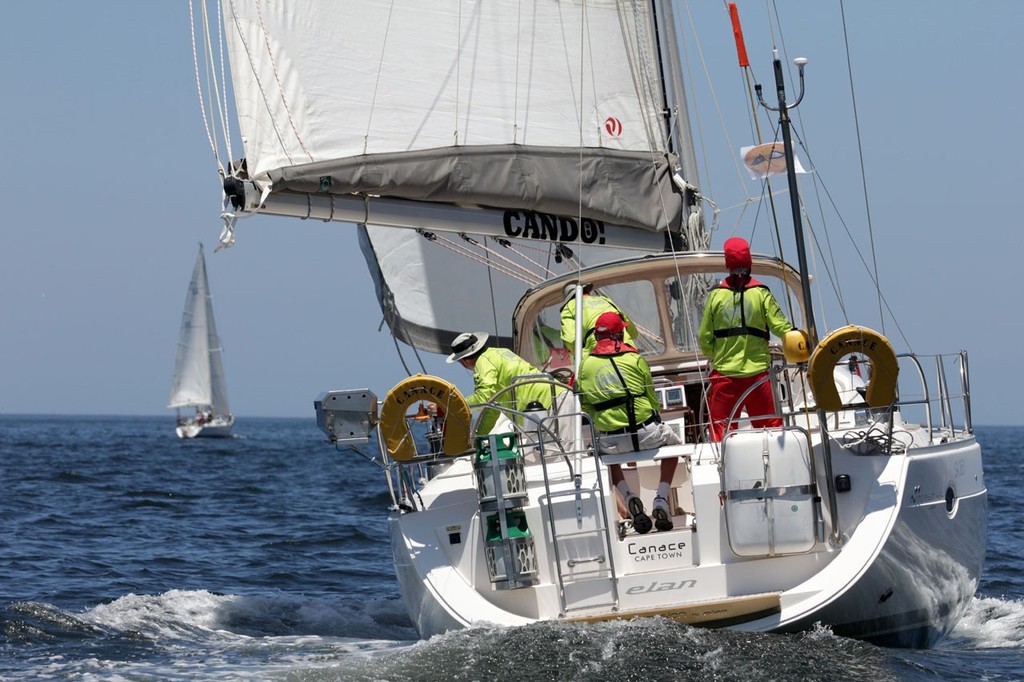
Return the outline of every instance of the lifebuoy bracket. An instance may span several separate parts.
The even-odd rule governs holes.
[[[898,362],[895,352],[886,337],[866,327],[849,325],[831,333],[820,342],[809,360],[808,379],[819,409],[834,411],[844,408],[835,382],[833,370],[843,356],[853,353],[865,355],[870,359],[872,368],[865,395],[866,403],[872,407],[886,407],[894,403],[897,398]]]
[[[441,378],[429,375],[417,374],[398,383],[386,396],[381,407],[379,423],[381,436],[390,457],[397,461],[411,461],[416,455],[415,443],[406,418],[407,411],[421,401],[437,403],[445,413],[444,432],[440,449],[449,456],[464,454],[471,449],[470,437],[471,411],[464,398],[455,386]]]

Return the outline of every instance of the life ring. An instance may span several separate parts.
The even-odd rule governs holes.
[[[461,455],[471,448],[470,437],[471,411],[463,396],[453,384],[434,376],[418,374],[398,383],[386,396],[381,406],[379,422],[380,430],[389,455],[396,461],[409,461],[415,456],[416,450],[413,436],[406,421],[406,413],[409,407],[418,401],[427,400],[438,404],[446,414],[442,443],[442,451],[448,455]]]
[[[872,368],[865,395],[866,403],[872,407],[886,407],[895,402],[897,396],[898,362],[895,352],[886,337],[866,327],[849,325],[831,333],[820,342],[809,360],[808,379],[819,409],[834,411],[844,408],[834,379],[833,370],[842,356],[852,353],[863,354],[871,360]]]

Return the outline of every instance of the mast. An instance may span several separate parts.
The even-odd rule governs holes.
[[[678,174],[673,178],[683,193],[684,223],[680,228],[686,236],[685,250],[698,250],[707,246],[703,243],[706,238],[700,195],[697,157],[689,121],[689,112],[680,59],[681,47],[675,30],[676,24],[670,0],[656,0],[652,2],[653,16],[656,28],[656,44],[660,53],[659,65],[665,94],[665,112],[666,132],[669,142],[669,150],[677,155],[682,172],[681,178]],[[692,244],[693,238],[689,228],[693,223],[700,232],[700,244]]]
[[[793,149],[791,130],[791,120],[788,113],[789,109],[795,108],[802,100],[804,93],[804,67],[807,62],[807,58],[795,58],[794,63],[799,69],[800,91],[795,103],[787,104],[782,63],[775,49],[773,61],[778,103],[777,109],[770,106],[762,98],[762,85],[756,84],[755,89],[760,104],[768,110],[779,112],[779,124],[782,132],[788,184],[792,212],[799,269],[801,276],[802,289],[810,346],[815,347],[818,342],[813,310],[804,236],[803,232],[799,197],[795,167],[795,155]]]
[[[778,111],[780,127],[782,132],[788,184],[791,203],[802,292],[804,299],[807,330],[810,339],[809,346],[813,348],[817,347],[818,341],[811,296],[810,280],[801,215],[791,131],[791,122],[788,111],[798,106],[804,96],[804,68],[807,58],[796,58],[793,63],[798,67],[800,84],[799,95],[794,103],[787,104],[782,63],[775,49],[773,61],[778,102],[778,108],[772,108],[763,101],[761,84],[754,85],[760,104],[771,111]],[[835,546],[841,542],[836,491],[826,413],[824,409],[818,408],[818,427],[822,437],[823,459],[832,530],[831,541]]]

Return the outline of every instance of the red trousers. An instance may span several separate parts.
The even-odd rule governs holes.
[[[737,402],[746,390],[767,375],[767,371],[753,376],[745,377],[731,377],[725,376],[713,370],[710,376],[709,407],[711,441],[716,442],[721,441],[725,433],[726,423],[736,406],[734,418],[740,417],[741,410],[745,409],[754,427],[775,427],[782,426],[782,419],[775,415],[775,405],[770,383],[766,381],[759,386],[746,397],[742,405],[737,406]],[[735,421],[731,428],[736,429]]]

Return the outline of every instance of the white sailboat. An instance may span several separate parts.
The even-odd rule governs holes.
[[[203,249],[200,244],[186,297],[178,343],[171,391],[168,407],[177,410],[176,432],[179,438],[214,437],[231,437],[234,419],[228,403],[227,390],[221,356],[222,350],[216,329]],[[192,413],[181,414],[184,407]]]
[[[683,444],[614,456],[595,455],[581,418],[576,436],[561,439],[549,420],[530,415],[509,434],[474,434],[459,390],[441,378],[416,375],[394,387],[381,402],[371,389],[328,391],[316,401],[318,423],[334,442],[355,447],[375,437],[393,505],[387,513],[396,574],[411,619],[423,637],[483,622],[514,626],[542,620],[586,621],[655,616],[695,625],[787,633],[824,625],[838,634],[893,646],[932,647],[953,629],[976,591],[984,558],[987,498],[980,448],[972,432],[967,353],[927,357],[893,350],[887,337],[857,324],[817,333],[793,171],[789,172],[799,266],[756,255],[752,272],[788,302],[790,319],[810,333],[810,358],[775,356],[770,379],[784,427],[753,429],[742,413],[723,442],[708,442],[705,395],[710,367],[694,340],[705,295],[725,269],[723,253],[711,250],[689,128],[672,2],[538,0],[529,3],[456,0],[410,3],[222,0],[222,16],[246,160],[222,163],[226,199],[224,243],[231,243],[238,218],[257,213],[356,223],[386,319],[394,336],[422,351],[446,353],[458,331],[484,330],[544,370],[565,356],[556,332],[565,283],[586,282],[613,298],[641,328],[640,348],[651,366],[664,420],[683,435]],[[670,490],[673,530],[641,535],[620,519],[607,468],[619,463],[643,500],[653,497],[661,458],[680,458]],[[446,424],[421,438],[408,411],[425,401],[448,404]],[[776,60],[778,107],[787,168],[794,169],[781,64]],[[556,377],[540,373],[517,381],[560,385]]]

